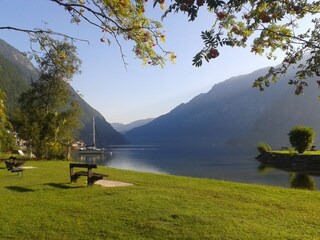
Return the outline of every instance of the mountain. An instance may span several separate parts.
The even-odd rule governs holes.
[[[18,99],[21,93],[29,88],[31,81],[37,80],[38,76],[37,69],[32,64],[26,56],[4,41],[0,39],[0,88],[4,90],[6,94],[6,107],[9,118],[14,118],[15,113],[18,106]],[[82,99],[72,87],[71,90],[75,98],[79,101],[83,113],[80,118],[82,128],[80,131],[80,139],[87,141],[91,144],[90,140],[92,137],[92,118],[95,118],[96,125],[101,145],[105,147],[111,144],[124,144],[128,142],[126,140],[122,135],[112,128],[112,127],[98,111],[93,108]]]
[[[132,129],[138,127],[142,126],[154,120],[154,118],[147,118],[149,119],[144,119],[135,121],[128,124],[116,123],[111,123],[111,124],[114,129],[122,134],[123,134]]]
[[[312,127],[320,134],[320,104],[318,97],[320,93],[318,89],[315,85],[311,85],[305,90],[305,94],[297,97],[294,93],[294,87],[288,85],[288,79],[293,78],[294,74],[294,69],[290,69],[285,78],[281,78],[278,83],[272,85],[263,92],[260,92],[257,88],[252,88],[252,84],[255,79],[267,72],[267,69],[261,69],[250,74],[234,77],[218,84],[214,85],[210,91],[204,94],[200,94],[187,103],[178,106],[170,112],[157,118],[151,122],[143,126],[128,131],[125,136],[129,141],[135,144],[164,144],[168,145],[184,144],[201,145],[224,144],[232,144],[251,145],[255,144],[259,141],[267,142],[274,147],[279,147],[288,145],[288,138],[287,134],[291,128],[298,124],[305,125]]]
[[[25,55],[26,54],[22,53],[1,39],[0,40],[0,52],[1,56],[7,60],[16,67],[16,68],[21,74],[21,76],[26,80],[24,81],[30,82],[37,79],[38,77],[38,73],[36,69],[30,61]]]
[[[8,110],[8,116],[9,118],[13,118],[14,111],[11,111],[11,109],[16,109],[18,106],[18,99],[21,93],[25,91],[28,87],[29,84],[16,66],[9,62],[0,53],[0,89],[4,90],[7,96],[6,99],[6,106]]]

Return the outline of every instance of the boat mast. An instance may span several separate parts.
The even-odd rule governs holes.
[[[93,147],[97,146],[96,145],[95,140],[95,121],[93,116]]]

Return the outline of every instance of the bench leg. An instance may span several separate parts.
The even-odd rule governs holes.
[[[76,183],[77,181],[80,177],[79,175],[74,175],[76,174],[72,175],[71,174],[70,179],[71,183]]]
[[[92,175],[94,176],[88,177],[87,186],[91,186],[97,181],[103,179],[103,176],[96,176]]]

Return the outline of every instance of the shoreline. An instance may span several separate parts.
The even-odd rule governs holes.
[[[257,156],[256,159],[258,161],[262,164],[267,166],[272,167],[283,170],[289,172],[293,172],[317,176],[320,176],[320,154],[294,154],[274,152],[264,152]]]

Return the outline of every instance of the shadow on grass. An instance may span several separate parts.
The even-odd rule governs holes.
[[[28,188],[27,188],[16,186],[7,186],[6,188],[12,191],[20,192],[21,193],[28,192],[32,192],[36,191]]]
[[[82,186],[70,186],[66,184],[56,183],[49,183],[45,184],[45,185],[61,189],[66,189],[64,190],[68,189],[83,188]]]

